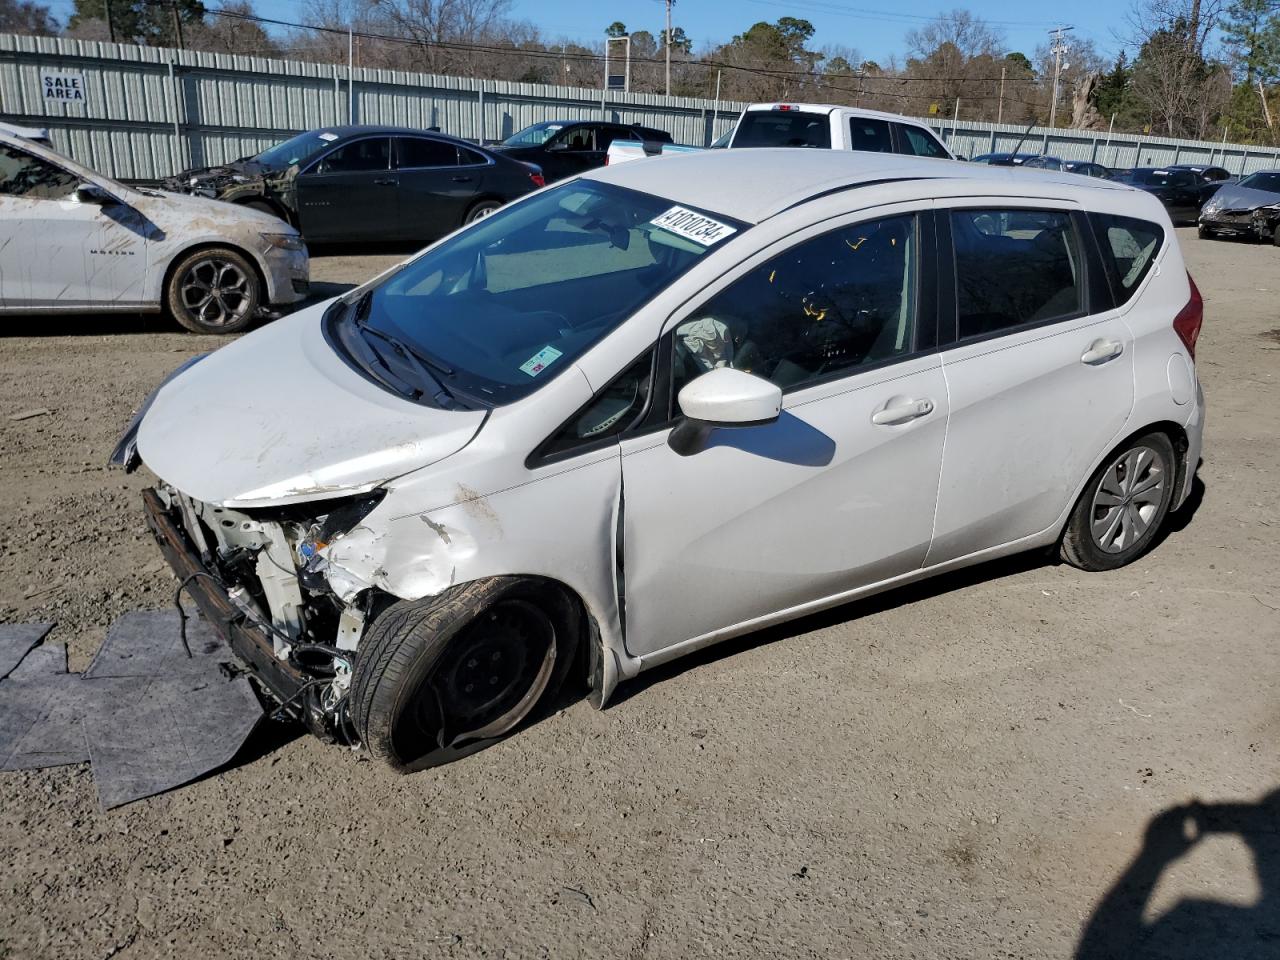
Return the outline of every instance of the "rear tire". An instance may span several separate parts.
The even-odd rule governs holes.
[[[1101,571],[1115,569],[1133,561],[1149,548],[1168,515],[1177,475],[1177,462],[1173,445],[1166,433],[1154,432],[1133,439],[1111,453],[1086,486],[1072,513],[1063,536],[1060,552],[1064,561],[1085,571]]]
[[[490,215],[503,206],[502,201],[492,200],[481,200],[468,209],[463,221],[464,225],[468,225],[476,221],[484,218]]]
[[[354,669],[350,697],[351,721],[366,750],[399,772],[411,772],[451,762],[499,741],[517,728],[544,698],[560,688],[575,658],[580,627],[575,605],[559,590],[529,577],[502,577],[458,585],[435,597],[395,603],[379,616],[361,642]]]
[[[227,247],[213,247],[192,252],[180,259],[171,272],[165,292],[165,301],[169,314],[181,325],[192,332],[210,334],[230,334],[242,331],[253,322],[262,300],[262,288],[257,272],[244,255]]]

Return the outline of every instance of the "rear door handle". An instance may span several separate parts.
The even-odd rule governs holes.
[[[381,178],[374,181],[374,185],[387,186],[394,186],[398,184],[398,180],[395,178]]]
[[[895,397],[887,402],[885,406],[874,412],[871,418],[873,424],[880,425],[897,425],[928,415],[934,411],[934,402],[928,398],[910,399]]]
[[[1087,365],[1100,365],[1121,355],[1123,351],[1123,344],[1119,341],[1099,338],[1091,343],[1088,349],[1081,356],[1081,362]]]
[[[469,176],[455,176],[451,178],[451,182],[460,183],[465,183],[472,182],[473,178]]]

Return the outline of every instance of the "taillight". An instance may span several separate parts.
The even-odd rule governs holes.
[[[542,173],[538,172],[530,172],[530,178],[536,188],[540,188],[545,187],[546,183],[545,179]]]
[[[1203,299],[1193,279],[1188,272],[1188,278],[1190,289],[1190,299],[1174,319],[1173,328],[1194,361],[1196,345],[1203,321]]]

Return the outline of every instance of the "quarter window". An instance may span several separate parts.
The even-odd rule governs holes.
[[[912,154],[918,156],[945,159],[949,156],[946,151],[933,135],[917,127],[906,125],[898,125],[903,153]]]
[[[0,195],[22,197],[39,200],[59,200],[69,198],[80,183],[80,178],[55,165],[22,151],[0,144]]]
[[[887,121],[871,118],[862,118],[854,116],[850,118],[850,146],[854,151],[894,153],[890,128]]]
[[[672,353],[674,390],[715,367],[729,366],[762,376],[787,389],[910,354],[915,349],[916,221],[910,214],[845,227],[799,244],[750,271],[675,328]]]
[[[619,435],[636,421],[645,410],[650,388],[654,352],[650,350],[613,381],[584,408],[573,416],[548,442],[540,452],[543,457],[551,457]]]
[[[1092,213],[1090,218],[1101,245],[1103,257],[1117,304],[1127,303],[1150,270],[1161,248],[1164,232],[1157,224],[1137,219],[1108,214]]]
[[[336,149],[325,157],[319,165],[319,173],[337,173],[383,171],[389,168],[390,139],[386,138],[371,138],[353,142]]]
[[[398,167],[402,169],[453,166],[458,164],[458,151],[454,144],[427,138],[396,138]]]
[[[959,339],[990,336],[1011,329],[1070,317],[1083,312],[1083,283],[1079,242],[1070,214],[1064,211],[980,209],[953,211],[951,221],[955,255]]]

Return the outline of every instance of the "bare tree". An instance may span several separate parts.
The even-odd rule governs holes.
[[[59,27],[49,8],[29,0],[0,0],[0,32],[30,35],[52,35],[59,32]]]

